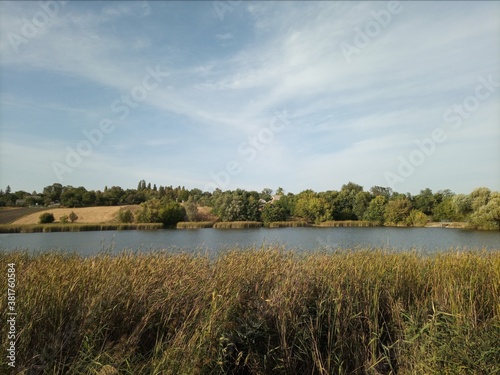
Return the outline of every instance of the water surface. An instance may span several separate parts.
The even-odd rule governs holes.
[[[209,229],[179,230],[133,231],[60,232],[52,233],[0,234],[0,250],[25,249],[36,252],[57,249],[74,252],[84,255],[90,255],[105,251],[115,253],[125,250],[146,251],[165,249],[173,251],[206,251],[212,253],[236,246],[244,247],[274,244],[301,251],[330,250],[362,247],[383,248],[402,250],[417,249],[426,252],[454,249],[500,249],[500,232],[492,231],[479,231],[445,228],[409,228],[375,227],[319,228],[305,228]]]

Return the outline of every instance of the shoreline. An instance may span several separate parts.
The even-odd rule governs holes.
[[[250,228],[254,229],[265,228],[298,228],[303,227],[326,228],[365,227],[387,227],[410,228],[439,228],[462,229],[473,229],[463,222],[434,222],[428,223],[424,226],[392,225],[382,225],[377,223],[364,221],[331,221],[318,224],[311,224],[300,221],[271,222],[266,226],[261,222],[245,222],[238,221],[234,222],[179,222],[174,229],[186,230],[191,229],[246,229]],[[155,230],[166,229],[163,224],[159,223],[70,223],[64,224],[53,223],[49,224],[0,224],[0,233],[40,233],[63,232],[104,231],[127,230]]]

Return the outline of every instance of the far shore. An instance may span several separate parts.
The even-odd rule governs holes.
[[[166,228],[160,223],[119,223],[118,214],[120,210],[129,209],[134,212],[140,209],[140,205],[130,205],[128,206],[109,206],[74,208],[9,208],[0,210],[0,233],[72,232],[81,231],[128,230],[155,230]],[[223,222],[214,217],[211,221],[178,222],[175,228],[180,229],[200,229],[204,228],[227,229],[238,229],[266,227],[270,228],[309,227],[328,228],[339,227],[376,227],[380,226],[401,227],[413,227],[403,223],[392,225],[382,224],[374,222],[359,220],[333,220],[316,224],[307,222],[303,220],[294,220],[265,223],[258,221],[233,221]],[[471,228],[464,222],[431,222],[419,227],[432,228],[455,228],[464,229]],[[56,219],[52,224],[39,224],[39,215],[45,212],[53,213]],[[79,218],[73,223],[61,223],[60,218],[64,215],[68,215],[74,211]]]
[[[61,232],[99,231],[132,230],[154,230],[167,229],[160,223],[109,223],[69,223],[63,224],[59,223],[43,224],[0,224],[0,233],[38,233]],[[359,221],[332,221],[319,224],[310,224],[300,221],[291,221],[287,222],[279,222],[269,223],[266,227],[271,228],[309,227],[324,228],[355,227],[381,227],[385,226],[407,228],[412,226],[402,225],[381,225],[374,223]],[[176,229],[236,229],[259,228],[265,227],[263,222],[254,222],[236,221],[234,222],[182,222],[178,223]],[[464,229],[468,228],[466,223],[454,222],[447,223],[435,222],[431,222],[422,227],[427,228],[453,228]]]

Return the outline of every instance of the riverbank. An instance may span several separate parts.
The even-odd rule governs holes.
[[[446,252],[424,257],[413,252],[398,253],[376,250],[340,251],[328,254],[302,254],[270,247],[261,249],[231,249],[214,260],[203,255],[175,254],[165,252],[94,256],[89,258],[53,252],[37,255],[15,252],[0,253],[2,264],[14,264],[16,271],[16,295],[21,302],[16,324],[18,334],[16,353],[17,372],[63,374],[67,373],[174,374],[276,374],[323,373],[410,374],[475,373],[495,373],[500,355],[500,295],[497,287],[500,283],[500,249],[487,252]],[[0,309],[6,310],[7,288],[0,291]],[[6,356],[1,356],[0,364],[1,371],[8,371]],[[7,337],[8,325],[1,325],[0,336]]]
[[[82,223],[69,223],[63,224],[59,223],[43,224],[0,224],[0,233],[30,233],[53,232],[103,231],[110,230],[153,230],[164,229],[164,225],[160,223],[109,223],[84,224]],[[380,224],[366,221],[332,221],[314,225],[301,221],[285,221],[281,222],[271,222],[266,226],[270,228],[289,228],[310,227],[310,226],[322,228],[349,227],[374,227],[381,226]],[[237,229],[260,228],[265,225],[261,222],[240,221],[232,222],[220,222],[207,221],[203,222],[179,222],[176,226],[177,229],[200,229],[204,228],[227,229]],[[468,228],[465,223],[428,223],[424,228]],[[404,227],[409,227],[405,224]]]
[[[102,231],[119,230],[155,230],[164,228],[163,224],[159,223],[142,223],[120,224],[115,223],[99,224],[86,224],[68,223],[66,224],[42,224],[26,225],[6,224],[0,225],[0,233],[39,233],[62,232]]]

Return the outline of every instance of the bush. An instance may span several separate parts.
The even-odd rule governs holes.
[[[120,210],[118,214],[119,221],[122,223],[132,223],[134,219],[134,216],[131,210],[129,209],[125,210]]]
[[[72,223],[78,219],[78,216],[72,211],[69,216],[69,218],[71,222]]]
[[[67,223],[69,219],[68,215],[64,215],[59,218],[59,219],[62,224],[66,224]]]
[[[185,220],[186,216],[186,212],[184,208],[179,203],[175,202],[170,202],[159,211],[159,216],[162,223],[167,227],[175,227],[178,222]]]
[[[276,204],[268,203],[262,208],[262,211],[261,216],[263,221],[266,226],[271,222],[278,222],[285,221],[286,219],[286,214],[283,208],[280,206]]]
[[[40,224],[44,224],[53,223],[55,220],[55,218],[53,214],[51,213],[44,213],[40,215],[39,220]]]
[[[413,209],[410,213],[406,221],[408,225],[417,226],[425,226],[429,220],[428,219],[427,215],[426,215],[422,212],[418,210]]]

